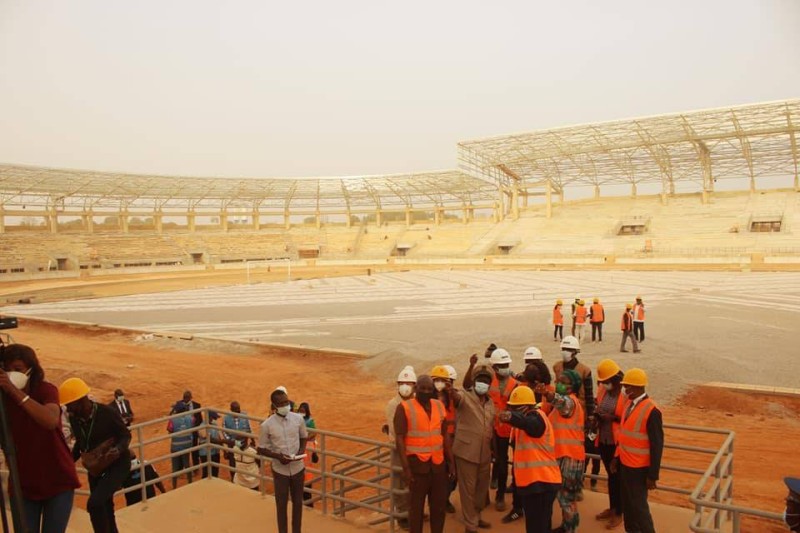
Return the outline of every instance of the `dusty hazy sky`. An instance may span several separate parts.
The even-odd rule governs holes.
[[[0,0],[0,162],[106,170],[209,176],[321,176],[395,173],[454,167],[457,140],[588,122],[797,97],[800,80],[800,0],[621,2],[358,1],[268,1],[144,0]]]

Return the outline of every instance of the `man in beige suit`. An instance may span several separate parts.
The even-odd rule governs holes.
[[[487,503],[491,474],[492,446],[495,409],[488,392],[493,376],[492,368],[484,364],[476,367],[478,358],[474,353],[470,359],[470,365],[464,377],[465,386],[471,384],[471,388],[461,391],[451,391],[456,408],[456,432],[452,450],[455,458],[460,500],[463,518],[468,533],[476,532],[478,528],[487,528],[491,525],[481,519],[481,512]]]

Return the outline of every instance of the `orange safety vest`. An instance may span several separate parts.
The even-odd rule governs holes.
[[[630,331],[632,328],[632,318],[630,312],[626,310],[622,315],[621,326],[621,331]]]
[[[420,461],[425,462],[432,460],[434,464],[441,464],[444,460],[443,439],[441,428],[446,416],[445,408],[442,402],[431,398],[431,413],[430,418],[420,403],[415,398],[401,403],[405,412],[408,427],[405,437],[406,455],[416,455]]]
[[[620,391],[615,408],[614,413],[620,421],[624,415],[627,399],[624,394]],[[612,423],[612,429],[613,439],[615,444],[619,444],[619,438],[620,424],[617,420]],[[600,406],[604,398],[607,393],[604,387],[601,386],[598,391],[595,411],[599,405]],[[600,442],[599,431],[594,444],[599,446]]]
[[[306,446],[306,456],[303,460],[305,468],[304,483],[309,484],[313,479],[315,475],[308,470],[313,464],[312,458],[316,448],[312,440],[308,440]]]
[[[555,439],[555,458],[568,457],[579,461],[586,460],[584,426],[584,412],[579,400],[575,394],[570,394],[570,398],[574,401],[575,406],[572,417],[568,418],[562,416],[558,409],[553,409],[549,415],[550,422],[552,423]]]
[[[445,408],[446,432],[451,438],[454,437],[456,425],[456,407],[452,395],[449,395],[449,401]]]
[[[644,305],[642,304],[638,304],[635,306],[636,310],[636,320],[639,321],[644,321],[645,319],[645,314]]]
[[[587,310],[584,306],[580,305],[576,307],[575,314],[575,324],[583,324],[586,322]]]
[[[513,390],[518,384],[516,380],[512,377],[507,377],[506,386],[502,392],[499,388],[499,381],[495,375],[492,380],[488,394],[492,400],[496,411],[494,426],[495,433],[500,437],[507,438],[511,435],[511,426],[499,420],[499,414],[506,410],[508,400]]]
[[[553,324],[555,325],[559,325],[563,326],[563,315],[560,309],[558,306],[554,308],[553,313]]]
[[[629,416],[623,416],[620,430],[618,447],[620,462],[624,465],[631,468],[642,468],[650,466],[650,444],[647,432],[647,422],[651,413],[656,407],[655,403],[648,397],[640,401],[633,409]],[[625,411],[626,411],[631,401],[627,401]]]
[[[538,410],[534,410],[537,416],[540,416],[546,425],[545,433],[540,438],[534,438],[518,428],[513,428],[511,436],[514,442],[513,463],[515,486],[520,487],[525,487],[537,482],[561,484],[562,480],[560,469],[556,459],[554,429],[548,417]]]
[[[602,305],[598,303],[599,304],[592,304],[591,309],[591,322],[595,323],[599,323],[604,322],[604,309]]]

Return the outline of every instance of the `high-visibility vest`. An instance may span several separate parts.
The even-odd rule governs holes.
[[[642,304],[638,304],[634,306],[634,320],[637,321],[644,322],[645,318],[645,314],[644,305]]]
[[[630,331],[632,328],[632,318],[630,312],[626,310],[622,315],[621,324],[621,331]]]
[[[456,420],[456,408],[454,400],[452,395],[448,395],[449,401],[445,406],[445,418],[447,427],[446,430],[447,434],[452,438],[455,434]]]
[[[627,399],[624,394],[620,391],[617,400],[614,412],[619,421],[621,420],[625,411]],[[619,441],[620,422],[615,420],[612,424],[612,431],[614,443],[618,445]],[[598,391],[596,402],[596,408],[601,405],[601,403],[607,393],[604,387],[601,386]],[[595,441],[595,445],[599,445],[600,443],[599,431]]]
[[[575,324],[584,324],[586,321],[587,311],[586,307],[580,305],[576,307],[575,314]]]
[[[559,306],[558,306],[554,308],[553,313],[553,324],[555,325],[559,325],[563,326],[563,315],[561,311]]]
[[[434,464],[441,464],[444,460],[442,426],[446,415],[444,406],[441,401],[431,398],[431,413],[430,418],[420,403],[415,398],[401,403],[404,409],[408,426],[405,437],[406,455],[416,455],[420,461],[425,462],[432,460]]]
[[[519,487],[525,487],[537,482],[561,484],[562,480],[560,469],[555,456],[555,440],[553,427],[548,417],[538,410],[534,410],[535,414],[543,420],[546,426],[544,434],[538,438],[531,437],[524,431],[514,427],[511,436],[514,442],[513,462],[515,485]]]
[[[604,309],[601,304],[597,303],[598,304],[592,304],[591,309],[591,322],[595,323],[599,323],[604,322]]]
[[[494,430],[499,437],[508,438],[511,433],[511,426],[499,420],[499,414],[506,410],[508,400],[513,390],[517,385],[517,381],[512,377],[507,378],[505,387],[501,392],[499,382],[496,376],[493,376],[489,391],[488,393],[493,402],[496,412],[494,426]]]
[[[549,418],[553,428],[555,439],[555,454],[556,458],[567,457],[577,460],[585,460],[586,456],[585,447],[584,422],[585,421],[583,408],[575,394],[569,394],[575,405],[572,417],[567,418],[562,416],[558,409],[554,409],[549,413]]]
[[[631,468],[641,468],[650,466],[650,444],[647,432],[647,422],[651,413],[656,407],[655,403],[649,398],[645,398],[635,406],[629,416],[623,415],[620,430],[618,447],[620,462],[624,465]],[[627,411],[630,401],[626,403],[625,411]]]

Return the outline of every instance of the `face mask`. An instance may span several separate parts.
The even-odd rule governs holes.
[[[445,383],[440,381],[436,381],[434,384],[436,391],[440,392],[444,390],[446,388],[446,384]]]
[[[476,382],[474,385],[474,389],[477,394],[481,395],[485,395],[489,391],[490,385],[486,383],[482,382]]]
[[[141,463],[139,459],[135,459],[131,460],[131,472],[140,468]]]
[[[407,384],[402,384],[398,386],[398,393],[399,393],[401,397],[406,398],[410,397],[413,391],[413,387],[411,385]]]
[[[613,390],[613,384],[609,383],[602,383],[602,386],[606,389],[604,390],[609,391]]]
[[[570,362],[573,356],[572,352],[565,350],[561,351],[562,359],[565,363]]]
[[[23,389],[27,385],[29,378],[28,373],[24,373],[16,371],[11,371],[7,373],[7,374],[11,382],[19,389]]]
[[[568,386],[562,383],[557,383],[555,387],[555,392],[560,395],[567,395],[568,393]]]
[[[509,366],[506,368],[498,368],[497,371],[498,375],[505,377],[510,376],[512,372]]]
[[[290,405],[284,405],[286,406],[277,407],[276,410],[277,414],[284,417],[289,414],[289,413],[291,409]]]
[[[124,400],[124,396],[119,396],[118,398],[117,396],[117,401],[119,402],[123,402]]]

